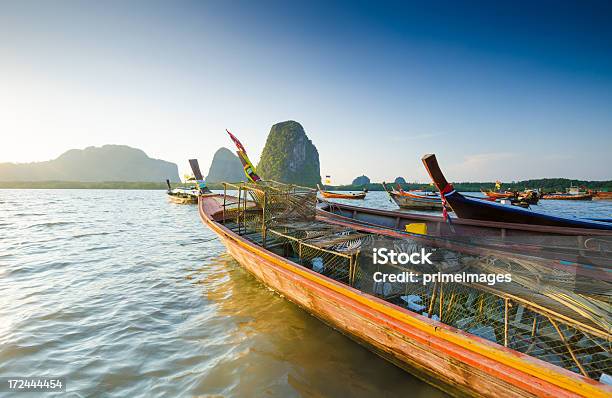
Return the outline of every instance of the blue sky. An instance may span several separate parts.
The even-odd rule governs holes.
[[[0,161],[36,161],[54,158],[67,149],[112,143],[140,147],[151,156],[176,162],[182,171],[188,170],[186,159],[197,155],[206,169],[216,149],[232,146],[223,129],[228,128],[241,139],[256,163],[272,123],[291,119],[300,121],[319,150],[322,175],[331,174],[335,183],[345,183],[364,173],[376,181],[402,176],[409,180],[427,180],[419,158],[426,153],[435,152],[449,178],[456,181],[561,177],[610,180],[612,135],[612,6],[610,2],[462,2],[411,3],[347,2],[137,2],[18,1],[0,3],[0,129],[4,138],[0,151]]]

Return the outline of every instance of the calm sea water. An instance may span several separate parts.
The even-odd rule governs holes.
[[[0,376],[32,376],[66,377],[69,397],[107,396],[134,397],[221,396],[255,397],[259,396],[352,397],[388,396],[435,397],[443,394],[367,351],[261,285],[226,254],[222,245],[200,221],[195,206],[168,204],[164,191],[76,190],[0,190]],[[372,192],[364,204],[386,206],[384,193]]]

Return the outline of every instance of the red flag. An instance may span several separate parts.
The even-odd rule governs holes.
[[[237,146],[238,150],[243,151],[246,155],[246,151],[245,149],[239,140],[230,132],[226,128],[226,131],[229,135],[232,140],[235,144]]]

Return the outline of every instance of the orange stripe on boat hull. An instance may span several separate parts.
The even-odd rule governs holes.
[[[328,198],[347,199],[363,199],[366,197],[366,193],[350,194],[344,194],[334,193],[323,191],[319,191],[324,198]]]

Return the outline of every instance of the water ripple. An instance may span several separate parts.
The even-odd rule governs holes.
[[[230,258],[214,234],[200,224],[195,207],[168,204],[163,191],[37,190],[33,192],[0,189],[0,376],[63,376],[67,378],[67,397],[115,396],[119,397],[240,396],[406,396],[437,396],[439,392],[375,356],[259,284]]]

